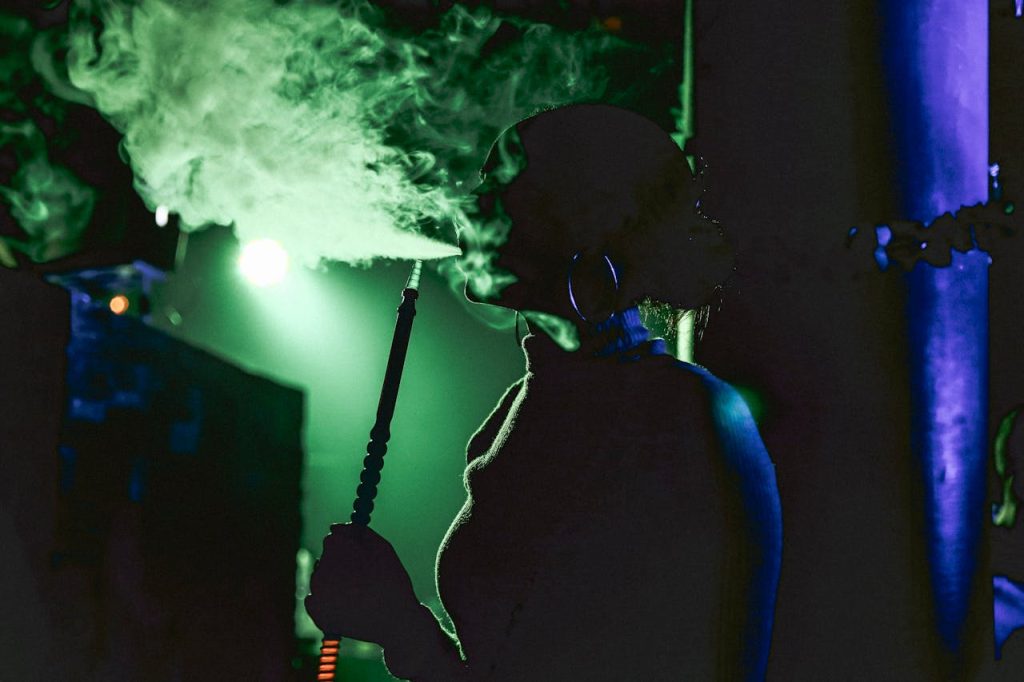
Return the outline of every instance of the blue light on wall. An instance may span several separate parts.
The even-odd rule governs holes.
[[[1001,653],[1001,649],[1014,630],[1024,627],[1024,584],[1015,582],[1004,576],[998,575],[993,577],[993,586],[995,610],[995,635],[997,658]]]
[[[907,277],[912,395],[912,447],[920,469],[923,488],[932,595],[935,606],[935,626],[942,645],[955,656],[962,653],[964,630],[973,600],[980,539],[985,516],[987,408],[988,288],[988,255],[977,250],[964,254],[954,252],[951,265],[940,269],[920,262]],[[988,3],[983,0],[883,0],[885,67],[895,155],[900,217],[928,223],[946,212],[987,200],[988,187]]]
[[[945,645],[952,651],[958,651],[971,602],[986,506],[987,440],[988,255],[977,250],[965,254],[955,253],[951,266],[939,269],[920,262],[908,277],[908,317],[912,352],[911,377],[913,413],[912,438],[924,480],[930,571],[940,634]]]

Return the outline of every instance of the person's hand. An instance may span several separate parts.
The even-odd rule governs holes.
[[[368,527],[350,524],[336,524],[331,527],[331,532],[324,540],[323,553],[310,579],[311,594],[305,598],[306,610],[319,628],[326,633],[375,643],[385,646],[396,638],[417,614],[419,603],[414,593],[409,576],[391,545]]]

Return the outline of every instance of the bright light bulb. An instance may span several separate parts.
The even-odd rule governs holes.
[[[261,239],[249,243],[244,246],[238,261],[238,268],[242,275],[251,283],[260,287],[270,286],[281,282],[287,274],[289,263],[289,258],[287,253],[278,242],[270,239]]]
[[[169,218],[169,208],[164,205],[160,205],[156,208],[155,215],[155,224],[159,227],[164,227],[168,224]]]

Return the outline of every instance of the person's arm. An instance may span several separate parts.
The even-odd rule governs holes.
[[[403,632],[384,648],[385,663],[393,676],[415,682],[457,682],[470,679],[468,669],[459,652],[455,637],[443,629],[427,606],[420,605],[416,616],[409,618]],[[471,437],[467,445],[467,464],[471,464],[490,449],[498,435],[524,385],[525,378],[521,378],[509,387],[484,422]]]
[[[461,657],[456,642],[441,626],[428,607],[421,604],[415,616],[408,618],[402,633],[384,647],[385,664],[393,676],[415,682],[462,682],[470,679],[468,669]]]
[[[497,437],[515,401],[520,394],[525,384],[525,377],[518,380],[509,387],[503,395],[499,402],[476,432],[471,437],[467,446],[467,464],[471,464],[476,459],[487,452]]]
[[[771,640],[777,589],[781,568],[782,542],[782,514],[774,466],[764,446],[749,408],[737,391],[725,382],[705,372],[702,379],[709,392],[712,420],[724,466],[737,489],[741,503],[743,519],[742,530],[745,536],[740,543],[752,554],[742,557],[742,566],[730,567],[744,573],[743,582],[749,581],[750,588],[744,596],[746,601],[734,611],[744,618],[742,651],[739,662],[740,670],[732,671],[727,677],[751,680],[764,679]]]

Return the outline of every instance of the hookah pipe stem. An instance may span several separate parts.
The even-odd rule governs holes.
[[[416,313],[415,302],[419,295],[418,291],[422,262],[417,260],[402,294],[403,299],[397,311],[397,320],[377,410],[375,423],[371,430],[356,497],[350,519],[353,524],[368,526],[372,512],[386,452],[390,433],[390,425],[394,412],[413,322]],[[325,633],[320,650],[317,682],[330,682],[334,680],[341,637]]]
[[[403,300],[397,311],[396,325],[376,415],[376,421],[370,433],[370,440],[367,445],[360,480],[350,519],[355,524],[368,525],[383,466],[383,458],[387,451],[387,443],[390,437],[390,424],[393,416],[414,317],[416,313],[415,302],[418,297],[418,287],[421,264],[418,260],[403,293]]]

